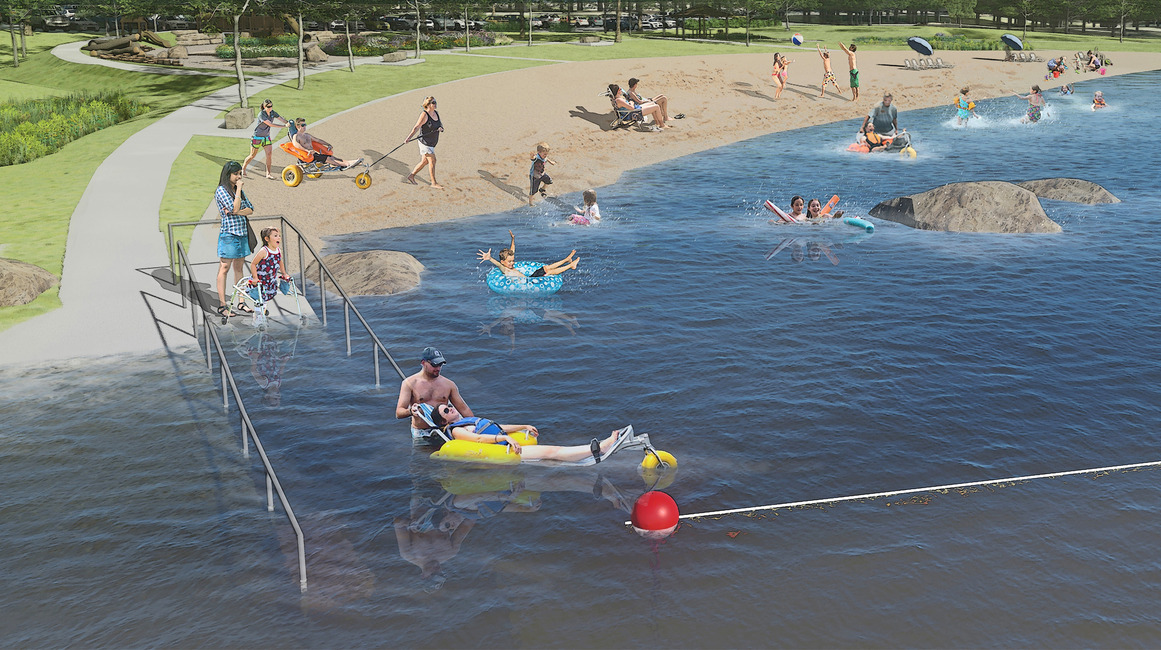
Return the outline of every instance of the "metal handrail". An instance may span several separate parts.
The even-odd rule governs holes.
[[[381,383],[379,357],[380,352],[389,361],[401,380],[407,378],[404,373],[317,253],[295,225],[283,216],[249,217],[250,222],[278,220],[283,227],[283,233],[288,228],[294,231],[298,241],[299,287],[303,297],[307,297],[303,247],[307,249],[319,267],[318,285],[320,293],[320,309],[323,326],[327,327],[326,296],[325,279],[329,279],[343,301],[345,338],[348,358],[352,353],[350,315],[352,311],[372,340],[373,362],[376,388],[380,387]],[[175,222],[167,224],[167,252],[169,256],[171,272],[176,273],[180,282],[180,269],[174,270],[174,255],[175,245],[180,248],[180,242],[175,242],[173,232],[175,227],[183,227],[220,224],[218,219],[186,222]]]
[[[243,450],[243,456],[249,459],[249,440],[253,440],[264,467],[267,487],[267,511],[274,512],[273,494],[276,492],[289,522],[295,532],[298,549],[298,559],[301,591],[305,592],[307,588],[307,579],[304,536],[301,528],[246,410],[216,331],[209,320],[208,311],[196,289],[197,283],[192,267],[181,243],[176,242],[176,254],[180,269],[188,272],[189,288],[196,300],[188,296],[184,279],[179,275],[179,291],[182,297],[182,309],[186,308],[188,302],[192,307],[191,321],[193,336],[201,343],[197,326],[200,313],[202,328],[206,333],[206,359],[207,369],[212,371],[211,345],[218,358],[222,389],[223,408],[228,411],[229,405],[229,394],[232,393],[240,414]]]

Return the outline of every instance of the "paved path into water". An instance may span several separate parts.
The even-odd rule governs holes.
[[[159,230],[159,210],[173,163],[194,134],[249,139],[251,129],[225,130],[218,115],[239,100],[236,84],[213,93],[161,119],[130,137],[97,168],[72,216],[67,239],[60,290],[61,308],[0,332],[0,364],[28,364],[53,360],[135,353],[192,345],[190,312],[180,309],[180,296],[169,283],[165,234]],[[151,74],[201,74],[218,76],[222,73],[161,68],[95,59],[80,51],[83,41],[54,47],[53,54],[68,62],[101,65]],[[218,267],[213,248],[203,244],[196,247],[194,262],[214,260],[195,269],[199,283],[213,285]],[[297,77],[296,70],[246,80],[247,96]],[[347,67],[346,60],[308,68],[307,75]],[[207,204],[211,203],[214,179],[205,179]],[[239,142],[239,160],[247,153],[248,143]],[[356,58],[358,64],[378,62],[378,57]],[[209,218],[217,218],[212,205],[206,212]],[[190,214],[188,221],[207,217]]]

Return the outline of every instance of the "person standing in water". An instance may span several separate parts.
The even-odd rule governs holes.
[[[411,430],[413,441],[432,442],[433,434],[438,440],[438,435],[416,412],[417,404],[429,404],[434,407],[443,404],[453,404],[459,413],[470,416],[471,410],[461,396],[457,385],[449,379],[441,375],[442,366],[446,363],[446,359],[439,350],[433,347],[425,347],[421,353],[421,370],[402,381],[395,414],[397,419],[411,418]]]
[[[1028,100],[1029,104],[1025,117],[1021,119],[1021,123],[1036,123],[1041,119],[1045,101],[1042,96],[1040,87],[1037,85],[1032,85],[1031,92],[1027,95],[1013,94],[1019,98]]]

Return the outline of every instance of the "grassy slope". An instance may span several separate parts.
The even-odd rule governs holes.
[[[77,35],[39,34],[29,38],[29,57],[17,68],[0,68],[0,89],[19,88],[22,98],[56,95],[83,90],[96,92],[122,90],[148,104],[153,110],[145,115],[74,141],[55,154],[24,164],[0,168],[0,195],[4,196],[9,209],[0,212],[0,255],[29,262],[60,276],[69,221],[96,167],[130,136],[173,110],[230,83],[231,79],[150,75],[145,75],[95,66],[80,66],[57,60],[48,50],[57,44],[77,39]],[[26,305],[0,308],[0,330],[60,306],[55,288]]]

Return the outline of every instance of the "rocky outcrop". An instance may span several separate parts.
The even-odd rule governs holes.
[[[920,229],[941,231],[1007,233],[1059,233],[1062,229],[1058,224],[1049,219],[1033,192],[1010,183],[998,181],[985,181],[948,184],[919,194],[897,198],[881,203],[869,212],[872,216]]]
[[[1119,199],[1101,185],[1085,180],[1070,178],[1049,178],[1018,183],[1019,186],[1031,191],[1041,198],[1087,204],[1118,203]]]
[[[416,258],[404,252],[380,250],[371,250],[323,256],[323,261],[348,296],[363,295],[391,295],[413,289],[419,285],[420,274],[425,268]],[[311,263],[306,272],[308,279],[317,279],[319,271],[317,263]],[[327,290],[336,293],[335,286],[327,279]]]
[[[27,304],[45,291],[57,284],[57,277],[42,268],[19,260],[0,258],[0,306],[9,306]]]

